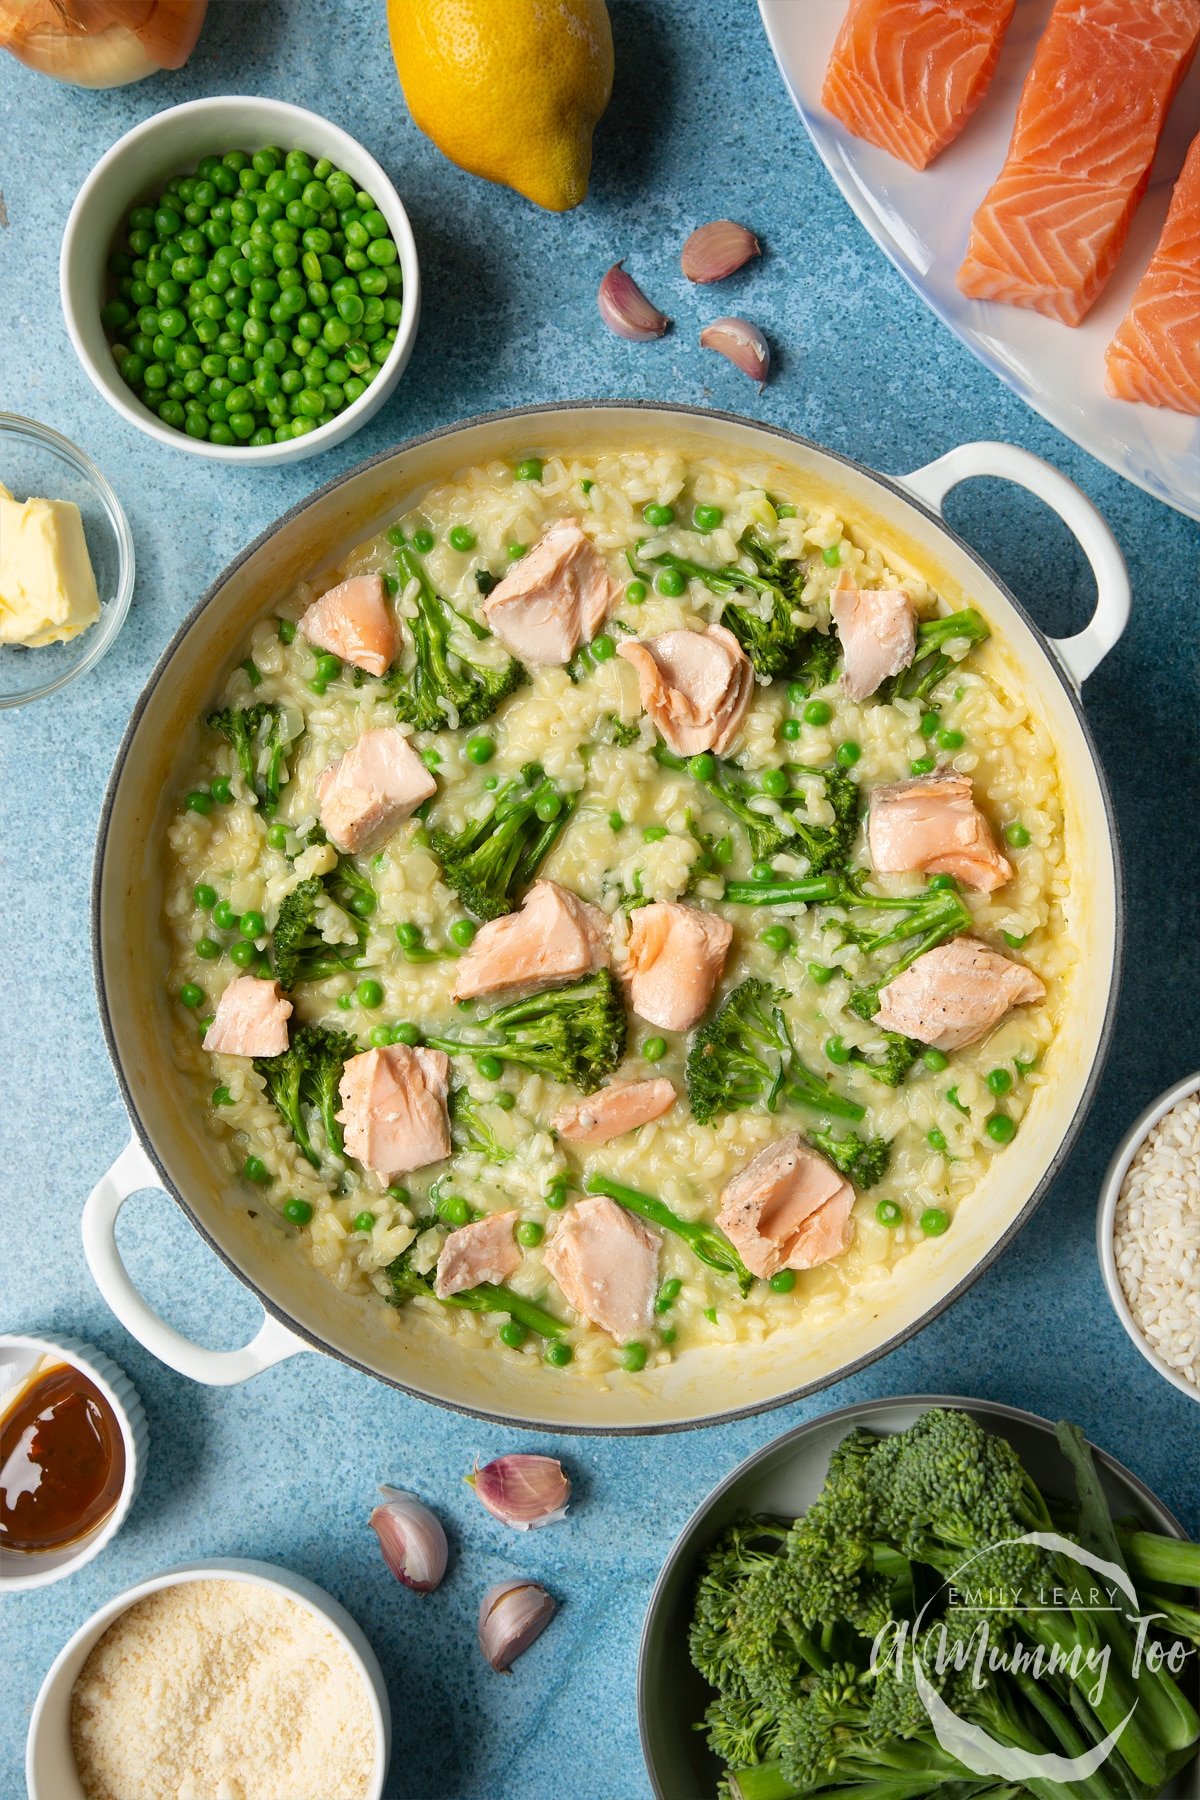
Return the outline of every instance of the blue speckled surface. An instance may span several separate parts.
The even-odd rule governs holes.
[[[0,1800],[19,1800],[25,1727],[40,1678],[62,1641],[101,1602],[124,1586],[176,1561],[225,1553],[280,1560],[325,1585],[360,1619],[389,1673],[396,1735],[390,1800],[496,1800],[547,1791],[594,1800],[639,1800],[646,1793],[634,1713],[635,1645],[652,1578],[678,1528],[719,1475],[791,1424],[857,1397],[938,1390],[978,1394],[1077,1419],[1197,1529],[1197,1412],[1139,1359],[1108,1310],[1092,1248],[1093,1202],[1110,1152],[1137,1110],[1200,1060],[1194,961],[1195,831],[1179,785],[1194,762],[1197,528],[1108,472],[1022,407],[929,314],[857,226],[820,169],[788,104],[754,14],[742,0],[612,0],[619,64],[614,102],[599,132],[592,195],[579,213],[553,218],[448,166],[408,121],[394,81],[377,0],[213,1],[208,27],[186,71],[103,96],[71,92],[0,59],[0,176],[10,224],[0,234],[0,406],[45,419],[93,453],[118,487],[138,542],[139,576],[130,622],[102,668],[63,695],[0,721],[5,967],[1,997],[4,1326],[74,1334],[100,1345],[128,1370],[147,1404],[152,1456],[141,1500],[105,1556],[68,1582],[7,1602],[0,1630]],[[1128,555],[1136,594],[1130,631],[1087,688],[1087,708],[1115,793],[1129,873],[1129,958],[1115,1046],[1087,1131],[1040,1212],[1015,1246],[946,1317],[866,1374],[773,1416],[677,1438],[562,1442],[578,1492],[568,1524],[530,1539],[503,1534],[460,1483],[474,1459],[521,1446],[521,1435],[432,1410],[328,1360],[305,1355],[229,1392],[196,1388],[150,1360],[108,1316],[88,1276],[77,1232],[82,1198],[128,1137],[95,1017],[85,923],[94,824],[115,747],[146,673],[178,619],[236,550],[311,487],[407,434],[492,406],[586,394],[648,396],[724,406],[783,424],[888,471],[908,470],[971,437],[1007,438],[1049,457],[1103,508]],[[280,471],[242,472],[165,452],[115,420],[74,363],[55,303],[58,237],[77,184],[121,130],[174,101],[248,87],[313,106],[356,133],[389,170],[409,207],[423,264],[426,312],[409,372],[391,403],[355,440],[321,459]],[[1063,528],[1024,494],[985,481],[954,495],[949,515],[1052,631],[1078,628],[1089,610],[1089,576]],[[136,1278],[169,1318],[213,1346],[243,1341],[258,1310],[160,1195],[127,1207],[120,1240]],[[453,1533],[453,1571],[437,1595],[418,1599],[387,1576],[363,1521],[378,1480],[402,1481],[437,1502]],[[539,1574],[563,1601],[561,1616],[508,1680],[491,1675],[474,1648],[474,1612],[481,1587],[509,1571]],[[686,288],[677,247],[693,224],[720,214],[746,219],[769,247],[763,262],[713,295]],[[593,306],[598,276],[620,255],[678,324],[659,345],[628,348],[602,331]],[[776,376],[763,397],[694,341],[703,318],[742,308],[764,324],[776,348]]]

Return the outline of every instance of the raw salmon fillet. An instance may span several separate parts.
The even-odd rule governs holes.
[[[1108,391],[1118,398],[1200,415],[1200,134],[1192,144],[1176,184],[1164,228],[1152,260],[1134,292],[1130,307],[1106,353]]]
[[[851,0],[827,68],[821,102],[853,133],[921,170],[960,133],[989,85],[1016,0]]]
[[[1023,89],[1006,163],[976,214],[957,284],[967,296],[1035,309],[1073,327],[1083,319],[1112,273],[1145,185],[1169,105],[1187,69],[1200,32],[1200,0],[1057,0]]]

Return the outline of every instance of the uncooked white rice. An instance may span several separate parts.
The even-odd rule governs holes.
[[[1125,1177],[1115,1210],[1114,1239],[1117,1272],[1129,1310],[1150,1347],[1166,1364],[1194,1386],[1200,1387],[1200,1096],[1193,1095],[1177,1103],[1149,1132]]]

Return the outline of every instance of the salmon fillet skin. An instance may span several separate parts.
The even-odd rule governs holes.
[[[1200,414],[1200,137],[1196,135],[1175,186],[1163,231],[1152,259],[1133,294],[1130,307],[1106,352],[1106,385],[1109,393],[1122,400],[1137,401],[1191,415]]]
[[[957,137],[988,88],[1016,0],[851,0],[832,52],[822,91],[822,103],[850,132],[921,170]]]
[[[1146,183],[1168,110],[1200,38],[1200,0],[1057,0],[1022,91],[1006,162],[975,215],[957,286],[969,297],[1034,309],[1067,325],[1077,326],[1094,304],[1116,265]]]

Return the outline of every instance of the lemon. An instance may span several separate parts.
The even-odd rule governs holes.
[[[587,191],[594,128],[610,99],[614,51],[605,0],[388,0],[389,33],[400,82],[414,121],[450,160],[468,171],[512,188],[548,211],[564,211],[579,205]]]

